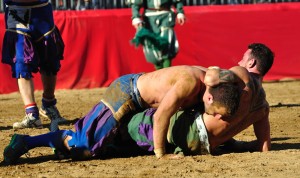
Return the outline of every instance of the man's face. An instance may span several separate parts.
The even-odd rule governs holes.
[[[223,106],[222,106],[215,104],[214,99],[213,101],[213,96],[209,93],[209,89],[208,88],[210,87],[206,87],[206,90],[203,96],[203,100],[204,104],[205,112],[206,113],[210,115],[217,116],[215,115],[219,114],[223,116],[227,114],[227,111],[225,107]]]
[[[249,49],[244,53],[242,60],[241,58],[241,61],[238,62],[239,66],[247,68],[247,64],[249,60],[251,57],[251,51],[253,50]]]

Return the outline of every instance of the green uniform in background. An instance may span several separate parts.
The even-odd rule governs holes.
[[[133,41],[137,44],[135,45],[142,44],[143,46],[143,50],[147,61],[154,64],[156,69],[159,69],[171,66],[171,62],[178,52],[179,48],[179,45],[174,31],[174,27],[176,22],[176,17],[184,18],[183,4],[181,0],[128,0],[128,4],[132,7],[132,24],[134,25],[142,23],[144,27],[138,28],[137,32]],[[144,10],[141,15],[140,10],[142,7]]]

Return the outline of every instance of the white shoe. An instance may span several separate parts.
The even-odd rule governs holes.
[[[41,120],[38,118],[33,117],[32,113],[29,113],[28,115],[27,113],[21,122],[16,122],[13,124],[13,128],[15,129],[30,128],[36,128],[40,129],[43,128]]]

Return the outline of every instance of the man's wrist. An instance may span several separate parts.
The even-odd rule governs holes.
[[[136,25],[142,23],[143,21],[139,18],[135,18],[133,19],[132,20],[132,25]]]
[[[181,19],[185,18],[185,15],[182,13],[178,13],[177,16],[178,19],[183,18]]]
[[[157,148],[153,150],[155,151],[154,152],[156,156],[158,159],[164,156],[166,152],[165,149],[166,148]]]

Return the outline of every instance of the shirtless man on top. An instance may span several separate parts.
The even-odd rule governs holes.
[[[263,76],[266,74],[273,64],[274,56],[273,52],[265,45],[259,43],[255,43],[248,46],[248,50],[244,54],[243,58],[239,63],[240,66],[233,67],[229,70],[236,74],[234,78],[232,75],[227,75],[228,70],[222,70],[217,67],[213,67],[208,69],[202,69],[206,71],[204,82],[207,86],[207,91],[211,87],[217,86],[221,83],[234,82],[238,82],[243,89],[239,107],[236,113],[230,117],[224,117],[205,107],[205,112],[198,109],[199,112],[191,111],[186,111],[182,114],[175,114],[173,119],[169,127],[168,138],[168,142],[184,150],[188,153],[200,154],[213,152],[218,146],[224,143],[228,144],[229,148],[256,151],[266,151],[270,150],[270,139],[269,110],[269,105],[266,99],[266,95],[262,85]],[[134,140],[139,144],[151,151],[153,148],[153,141],[151,137],[151,124],[155,125],[155,119],[151,120],[152,115],[155,116],[155,111],[151,110],[147,110],[134,116],[129,123],[128,130]],[[249,126],[253,125],[257,140],[248,144],[240,144],[242,143],[231,138]],[[209,102],[211,96],[209,92],[205,92],[203,96],[204,104]],[[202,128],[198,126],[200,122],[204,122]],[[206,133],[201,134],[204,126]],[[153,133],[153,138],[155,141],[155,136]],[[146,122],[148,126],[144,127]],[[207,140],[203,139],[207,136]],[[203,151],[206,146],[207,149]]]

